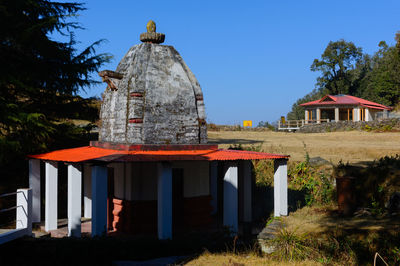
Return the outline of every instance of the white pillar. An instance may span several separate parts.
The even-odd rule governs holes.
[[[223,209],[223,225],[228,227],[234,233],[238,233],[238,171],[237,162],[233,161],[226,161],[224,164],[225,176],[224,174]]]
[[[84,164],[83,174],[84,176],[84,181],[83,183],[84,187],[83,191],[84,195],[84,217],[87,218],[91,218],[92,216],[92,189],[91,191],[92,183],[92,167],[88,164]]]
[[[172,239],[172,169],[170,163],[157,163],[158,171],[158,196],[157,201],[158,207],[158,239]]]
[[[81,236],[81,200],[82,196],[81,195],[82,173],[80,165],[68,165],[68,236],[79,237]]]
[[[305,124],[308,124],[309,116],[309,111],[307,110],[305,110]]]
[[[365,121],[372,121],[372,118],[370,114],[369,108],[365,108],[364,111],[365,109]]]
[[[338,122],[339,120],[339,108],[335,108],[335,121]]]
[[[92,166],[92,236],[99,236],[107,234],[107,178],[108,174],[106,166],[101,166],[95,165],[97,166]]]
[[[41,184],[40,173],[40,160],[36,159],[30,159],[29,162],[29,186],[32,190],[32,222],[40,222],[41,220],[41,193],[40,188]]]
[[[359,114],[360,110],[358,107],[353,109],[354,110],[353,114],[354,118],[353,116],[353,121],[360,121],[360,116]]]
[[[218,183],[218,162],[216,161],[211,161],[209,165],[210,165],[210,187],[211,203],[212,209],[213,207],[212,214],[214,214],[217,212],[218,204],[217,205],[218,199],[218,187],[217,189]]]
[[[242,162],[243,172],[243,221],[246,222],[251,222],[252,220],[252,162],[249,160],[247,160]]]
[[[28,229],[27,235],[31,236],[32,234],[32,190],[30,189],[18,189],[17,192],[17,200],[16,221],[16,227],[17,229],[26,228]]]
[[[57,216],[58,208],[58,167],[57,162],[51,161],[45,163],[45,231],[49,232],[48,231],[57,229],[57,222],[58,214]]]
[[[288,209],[287,178],[287,159],[275,159],[274,162],[274,216],[279,216],[284,215],[285,217],[288,213]]]
[[[320,122],[321,118],[321,110],[322,109],[318,108],[316,110],[316,115],[317,123],[321,123],[321,120]]]

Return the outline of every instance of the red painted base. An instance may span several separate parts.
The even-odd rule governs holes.
[[[123,232],[133,234],[157,234],[157,201],[131,201],[114,198],[113,201],[113,218],[112,227],[115,232]],[[183,221],[182,228],[176,231],[182,232],[195,229],[198,230],[211,224],[212,220],[211,214],[212,208],[210,204],[211,196],[199,196],[201,197],[184,198],[183,209]]]

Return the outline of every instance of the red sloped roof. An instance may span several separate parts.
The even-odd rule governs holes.
[[[36,155],[30,155],[27,157],[31,158],[45,160],[55,161],[74,162],[78,162],[90,160],[97,158],[108,156],[115,154],[117,154],[122,151],[101,148],[89,146],[80,147],[69,149],[64,149]]]
[[[323,105],[327,106],[342,105],[360,105],[364,107],[381,110],[390,110],[393,108],[383,105],[357,97],[348,95],[338,95],[334,96],[330,95],[327,95],[322,98],[318,100],[300,104],[300,106],[319,106]],[[331,100],[326,101],[327,98],[330,98]]]
[[[110,162],[137,161],[156,161],[199,160],[212,161],[235,160],[254,160],[277,159],[288,159],[290,155],[283,155],[257,152],[233,150],[178,150],[138,151],[114,150],[88,146],[76,148],[59,150],[47,153],[36,155],[29,155],[28,157],[30,158],[53,161],[72,162],[81,162],[94,160]]]

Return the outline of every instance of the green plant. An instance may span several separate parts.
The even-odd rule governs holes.
[[[322,204],[330,202],[332,198],[334,188],[330,177],[323,171],[317,171],[317,169],[310,165],[308,161],[304,161],[297,164],[292,168],[289,168],[288,177],[289,175],[290,185],[293,189],[305,191],[305,201],[308,206],[312,205],[315,203]]]
[[[277,221],[282,221],[282,218],[281,217],[273,216],[269,218],[266,223],[266,226],[270,225],[272,222]]]
[[[303,146],[305,153],[305,162],[308,164],[310,160],[310,157],[308,152],[307,149],[305,142],[303,142]]]
[[[270,242],[275,248],[275,250],[272,254],[272,256],[279,260],[284,261],[294,261],[303,260],[309,258],[314,257],[317,252],[309,243],[307,234],[297,234],[295,230],[291,231],[283,227],[279,232]]]
[[[365,125],[364,128],[365,131],[369,132],[373,130],[373,128],[371,126],[367,125]]]
[[[396,264],[400,263],[400,247],[395,247],[397,246],[393,247],[391,250],[391,253],[393,260]]]
[[[371,214],[375,216],[381,216],[383,213],[383,209],[381,207],[379,202],[373,197],[372,196],[371,203]]]

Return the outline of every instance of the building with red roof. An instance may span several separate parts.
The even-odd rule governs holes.
[[[58,226],[58,192],[59,168],[67,166],[68,184],[68,235],[79,237],[81,233],[81,216],[91,220],[91,236],[103,235],[110,232],[127,234],[155,234],[160,239],[170,239],[174,235],[190,230],[229,227],[234,234],[250,230],[253,217],[252,207],[255,203],[252,199],[254,183],[251,160],[274,160],[274,215],[279,216],[288,214],[287,193],[287,163],[289,156],[257,152],[219,149],[217,145],[207,144],[207,136],[203,95],[199,84],[193,74],[173,47],[160,45],[165,36],[155,32],[155,26],[149,21],[151,32],[143,33],[140,38],[144,43],[132,47],[120,62],[116,71],[105,70],[98,73],[108,85],[103,96],[100,116],[101,122],[98,141],[92,141],[89,146],[60,150],[29,156],[29,181],[33,196],[33,222],[42,221],[41,208],[44,204],[44,223],[46,231],[56,230]],[[45,190],[43,199],[41,188]]]
[[[392,108],[384,105],[353,96],[347,95],[327,95],[318,100],[301,104],[299,105],[305,107],[305,123],[317,123],[335,121],[371,121],[377,119],[379,114],[381,114],[391,110]]]

